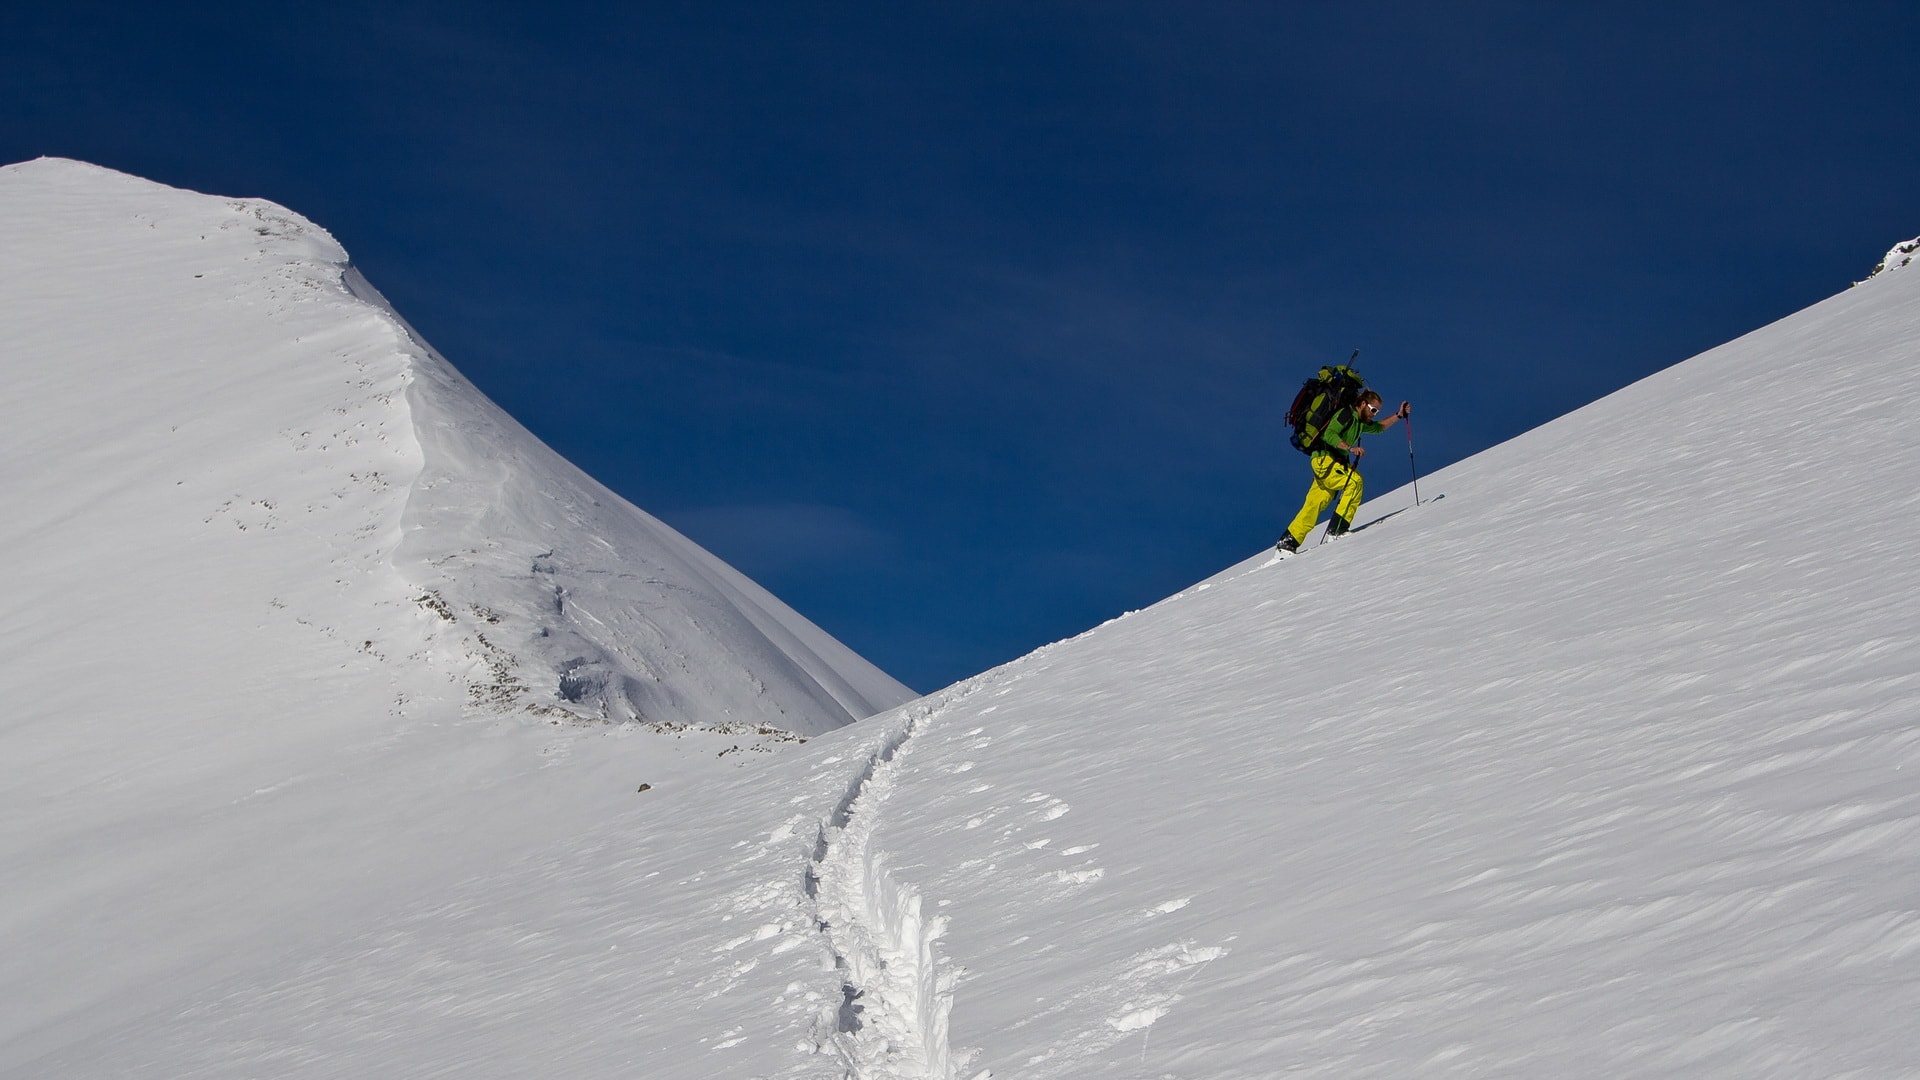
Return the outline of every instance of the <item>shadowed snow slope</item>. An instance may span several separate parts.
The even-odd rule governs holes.
[[[0,943],[0,1070],[165,1003],[168,994],[292,942],[301,934],[469,862],[494,862],[517,844],[600,816],[527,809],[527,773],[589,743],[620,741],[625,796],[681,758],[758,754],[901,703],[913,694],[721,562],[579,472],[498,410],[410,332],[321,229],[272,203],[197,195],[72,161],[45,159],[0,169],[0,440],[6,463],[0,543],[14,572],[1,617]]]

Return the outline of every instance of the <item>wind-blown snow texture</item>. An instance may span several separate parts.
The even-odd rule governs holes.
[[[488,540],[484,427],[423,455],[377,398],[402,386],[398,323],[359,307],[395,337],[328,368],[265,364],[240,395],[134,366],[133,405],[61,411],[58,373],[14,363],[37,402],[0,431],[46,467],[9,483],[44,516],[4,533],[13,564],[44,567],[4,620],[5,885],[0,885],[0,1073],[9,1076],[844,1077],[1913,1076],[1920,1066],[1920,616],[1913,615],[1920,435],[1899,417],[1920,403],[1920,276],[1902,268],[1457,465],[1368,504],[1359,532],[1279,564],[1262,555],[1156,605],[887,713],[800,743],[565,723],[467,700],[488,667],[453,670],[451,643],[532,618],[516,608],[494,625],[472,610],[514,580],[515,555],[468,552],[433,589],[460,624],[407,595],[420,562],[363,554],[342,532],[392,538],[410,522]],[[260,257],[215,283],[271,312],[244,351],[268,359],[331,330],[292,298],[329,292]],[[123,299],[152,310],[137,340],[103,322],[99,348],[159,347],[201,272],[185,242],[128,277]],[[309,401],[327,378],[365,394],[295,454],[275,402]],[[354,476],[367,468],[397,487],[444,477],[448,508],[427,519]],[[10,296],[102,292],[60,268],[33,277],[9,268]],[[149,476],[109,453],[121,436],[73,424],[104,411],[150,454]],[[175,523],[143,498],[177,480],[209,519]],[[112,547],[43,535],[82,514]],[[284,606],[234,618],[261,581]],[[557,552],[595,527],[549,518]],[[216,562],[183,559],[181,545],[219,538]],[[119,627],[99,597],[127,596]]]
[[[952,991],[950,1039],[1007,1076],[1914,1076],[1920,1066],[1920,633],[1912,539],[1920,522],[1920,430],[1899,419],[1920,403],[1920,276],[1900,272],[1872,282],[1626,389],[1422,483],[1438,501],[1410,510],[1403,490],[1369,505],[1369,528],[1291,561],[1254,560],[1202,586],[985,677],[992,686],[922,722],[892,756],[891,799],[860,844],[892,857],[884,872],[946,915],[937,964],[967,972]]]

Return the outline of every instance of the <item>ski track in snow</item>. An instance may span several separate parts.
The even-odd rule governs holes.
[[[949,1042],[949,1023],[955,987],[965,970],[943,965],[935,947],[950,920],[923,914],[926,902],[918,888],[890,871],[887,853],[874,845],[874,834],[914,737],[982,689],[1021,681],[1027,674],[1023,660],[982,675],[905,708],[898,728],[874,749],[830,816],[821,823],[812,859],[805,872],[805,894],[814,902],[816,922],[842,978],[842,1002],[818,1041],[837,1048],[852,1080],[952,1080],[970,1063],[972,1054],[955,1054]],[[979,1070],[969,1080],[988,1080],[991,1070]]]
[[[807,892],[816,904],[816,924],[826,940],[844,985],[830,1039],[857,1080],[953,1076],[947,1033],[954,977],[941,971],[933,946],[946,927],[946,919],[925,917],[920,892],[888,871],[886,855],[871,844],[876,814],[894,787],[896,761],[920,726],[937,716],[942,706],[922,706],[909,710],[900,729],[874,752],[830,819],[822,824],[812,864],[807,869]]]

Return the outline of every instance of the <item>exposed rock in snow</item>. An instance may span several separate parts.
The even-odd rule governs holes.
[[[1909,265],[1920,251],[1920,236],[1915,239],[1896,244],[1862,282],[1855,282],[1856,285]]]

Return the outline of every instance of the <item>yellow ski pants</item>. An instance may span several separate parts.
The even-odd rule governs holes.
[[[1334,516],[1351,523],[1361,501],[1363,484],[1361,475],[1326,451],[1315,451],[1310,458],[1314,481],[1307,494],[1303,506],[1287,530],[1296,542],[1303,541],[1316,525],[1322,512],[1338,496]]]

